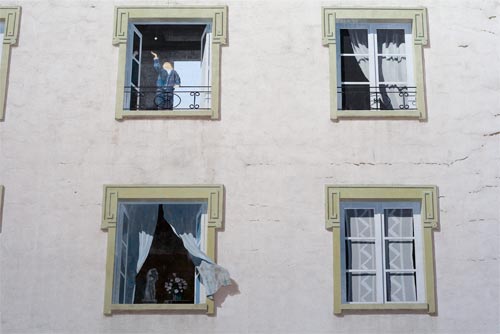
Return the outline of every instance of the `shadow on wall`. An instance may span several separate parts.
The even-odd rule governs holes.
[[[216,308],[221,308],[224,302],[228,296],[232,296],[240,294],[239,286],[238,286],[237,282],[232,279],[231,280],[231,285],[221,287],[214,295],[214,300]]]

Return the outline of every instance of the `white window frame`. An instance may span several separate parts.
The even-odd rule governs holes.
[[[341,260],[341,282],[342,304],[391,304],[426,303],[425,270],[424,260],[423,231],[421,217],[421,205],[419,202],[393,201],[371,201],[367,202],[353,201],[340,201],[340,236],[341,240],[340,244]],[[374,210],[375,235],[376,262],[376,302],[347,302],[346,272],[346,251],[345,246],[346,242],[345,223],[345,209],[370,209]],[[416,301],[405,301],[399,302],[391,301],[387,301],[386,288],[386,272],[391,271],[402,272],[402,270],[391,270],[385,269],[385,242],[388,238],[384,237],[384,222],[383,209],[409,209],[413,210],[414,234],[415,263],[417,299]]]
[[[378,90],[381,84],[404,86],[415,89],[415,82],[413,68],[413,43],[411,23],[375,23],[366,21],[348,20],[341,20],[336,25],[336,35],[339,39],[339,43],[337,43],[337,81],[340,88],[343,84],[352,85],[369,85],[370,89],[370,110],[374,105],[376,110],[380,110],[379,102],[377,100],[377,95],[372,90],[373,86]],[[406,57],[406,70],[407,82],[379,82],[379,68],[378,57],[382,55],[385,56],[402,56]],[[368,82],[343,82],[341,76],[341,70],[342,56],[367,56],[369,59],[369,75]],[[405,54],[378,54],[377,29],[405,30]],[[343,29],[363,29],[367,30],[368,38],[368,54],[349,54],[341,53],[341,35],[339,31]],[[340,111],[342,108],[342,94],[339,94],[337,107]],[[414,95],[410,101],[413,110],[416,106],[416,101]]]

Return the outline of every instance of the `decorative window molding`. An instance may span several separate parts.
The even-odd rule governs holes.
[[[0,21],[3,26],[3,46],[0,46],[1,53],[0,62],[0,121],[4,120],[5,113],[7,86],[10,58],[10,52],[11,46],[16,45],[18,37],[21,8],[17,6],[9,7],[2,7],[0,9]],[[0,30],[0,36],[2,33]]]
[[[200,6],[184,7],[115,7],[113,43],[119,47],[118,75],[117,84],[115,118],[119,120],[126,118],[135,118],[154,117],[181,118],[200,117],[214,119],[220,119],[220,80],[221,46],[227,44],[227,31],[228,11],[227,6],[204,7]],[[126,84],[127,50],[132,50],[126,46],[130,39],[128,35],[130,23],[138,23],[145,24],[149,22],[159,22],[163,24],[179,22],[195,22],[200,20],[211,23],[211,52],[209,104],[207,108],[200,108],[195,101],[190,109],[158,110],[124,110],[124,103],[127,95],[125,91]],[[201,92],[190,92],[198,96]]]
[[[224,190],[222,185],[159,185],[155,186],[141,185],[104,185],[104,192],[102,222],[101,229],[108,232],[107,256],[105,290],[104,315],[110,315],[115,312],[126,311],[184,311],[203,312],[214,315],[215,307],[213,299],[209,297],[197,303],[184,303],[133,304],[117,303],[114,292],[116,243],[119,237],[120,223],[120,205],[139,202],[144,204],[151,203],[177,202],[181,203],[192,202],[203,203],[206,214],[206,229],[203,242],[206,256],[215,261],[215,233],[217,229],[222,227],[223,217],[223,210]]]
[[[333,235],[334,281],[334,314],[340,314],[346,310],[404,310],[425,311],[430,314],[436,313],[432,230],[438,226],[438,191],[436,186],[375,186],[353,185],[326,185],[326,229],[332,229]],[[345,256],[343,242],[345,243],[348,238],[340,232],[345,230],[345,219],[343,210],[347,208],[354,208],[366,202],[377,203],[382,207],[394,205],[404,206],[401,202],[408,206],[408,202],[416,203],[420,208],[420,212],[415,212],[419,217],[419,222],[415,223],[414,235],[416,239],[414,253],[421,257],[420,269],[416,264],[417,278],[419,274],[422,280],[419,289],[425,286],[425,291],[420,292],[420,298],[413,302],[402,302],[396,303],[379,301],[385,297],[380,295],[376,301],[368,303],[359,302],[355,303],[347,301],[345,285],[346,279]],[[377,261],[385,264],[387,258],[378,256]],[[387,269],[384,264],[383,271]],[[382,243],[385,237],[381,237]],[[381,281],[383,283],[384,276]]]
[[[3,210],[4,192],[4,186],[2,185],[0,185],[0,233],[2,229],[2,222]]]
[[[422,121],[427,119],[425,100],[423,64],[423,47],[428,44],[427,21],[426,8],[348,8],[322,7],[322,44],[329,47],[330,85],[330,118],[335,121],[343,118],[348,119],[370,118],[417,119]],[[411,103],[411,107],[406,103],[397,106],[390,110],[383,110],[382,104],[383,96],[381,98],[382,84],[370,88],[370,98],[371,110],[348,110],[342,107],[341,98],[348,95],[340,81],[339,61],[341,38],[338,34],[339,25],[345,23],[378,24],[382,23],[387,24],[405,23],[410,25],[412,40],[406,49],[413,52],[406,54],[407,59],[414,64],[408,64],[413,74],[412,86],[402,90],[396,86],[389,95],[399,94],[398,99],[406,99],[409,92]],[[375,73],[377,67],[375,59],[370,61],[370,73]],[[378,82],[378,76],[373,77],[366,83]],[[376,56],[378,51],[370,50]],[[377,105],[373,106],[374,100]]]

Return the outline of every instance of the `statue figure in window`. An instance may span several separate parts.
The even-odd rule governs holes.
[[[157,303],[156,296],[156,283],[159,278],[159,276],[158,272],[156,268],[153,268],[148,270],[146,277],[146,286],[144,292],[144,297],[142,301],[144,303]]]
[[[161,67],[158,56],[155,52],[150,51],[154,58],[154,68],[158,74],[157,81],[156,83],[157,87],[155,98],[155,105],[160,109],[167,109],[172,110],[174,101],[174,92],[175,88],[178,88],[181,82],[178,74],[173,67],[171,63],[166,60]]]

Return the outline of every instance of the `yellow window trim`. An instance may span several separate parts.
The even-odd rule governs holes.
[[[333,231],[333,256],[334,300],[333,306],[335,314],[340,314],[345,310],[425,310],[430,314],[434,314],[436,310],[434,263],[432,230],[438,227],[438,190],[436,186],[429,185],[425,186],[387,185],[326,185],[325,190],[326,199],[325,204],[325,218],[326,228]],[[426,302],[422,303],[380,304],[342,304],[341,285],[341,267],[340,202],[345,200],[388,201],[411,200],[420,201],[423,233],[423,251],[425,276]]]
[[[1,233],[2,225],[3,208],[4,194],[4,186],[2,185],[0,185],[0,231]]]
[[[215,120],[220,119],[220,76],[221,54],[221,46],[227,44],[227,32],[228,10],[227,6],[177,6],[173,7],[115,7],[113,44],[119,46],[118,74],[117,81],[115,119],[120,120],[127,118],[160,118],[207,118]],[[125,78],[125,74],[128,25],[129,21],[167,20],[169,19],[177,20],[180,19],[208,19],[212,20],[212,63],[211,71],[212,75],[211,84],[211,105],[209,110],[155,110],[136,112],[123,111]]]
[[[20,16],[21,12],[21,7],[17,6],[8,7],[0,6],[0,21],[4,21],[4,32],[3,45],[0,60],[0,121],[3,121],[5,117],[7,86],[9,67],[10,60],[11,46],[16,45],[18,40]]]
[[[104,315],[110,315],[115,312],[124,311],[183,311],[204,312],[208,314],[215,314],[215,305],[213,299],[207,298],[206,304],[185,304],[181,305],[171,304],[112,304],[112,298],[116,232],[118,212],[118,202],[124,200],[158,201],[167,200],[194,200],[207,202],[208,229],[207,236],[207,255],[215,261],[215,230],[222,227],[223,219],[223,209],[224,189],[222,185],[104,185],[103,209],[101,229],[108,232],[104,309]]]
[[[322,7],[322,44],[329,47],[330,105],[330,118],[334,121],[341,119],[417,119],[424,122],[427,118],[427,113],[425,101],[424,79],[423,66],[423,47],[428,44],[427,17],[427,13],[426,8],[354,8]],[[389,111],[357,110],[338,110],[337,97],[337,49],[336,22],[341,19],[364,20],[381,20],[389,22],[399,22],[403,21],[412,23],[413,45],[413,55],[415,82],[417,93],[417,109],[413,111],[403,112],[397,110]]]

